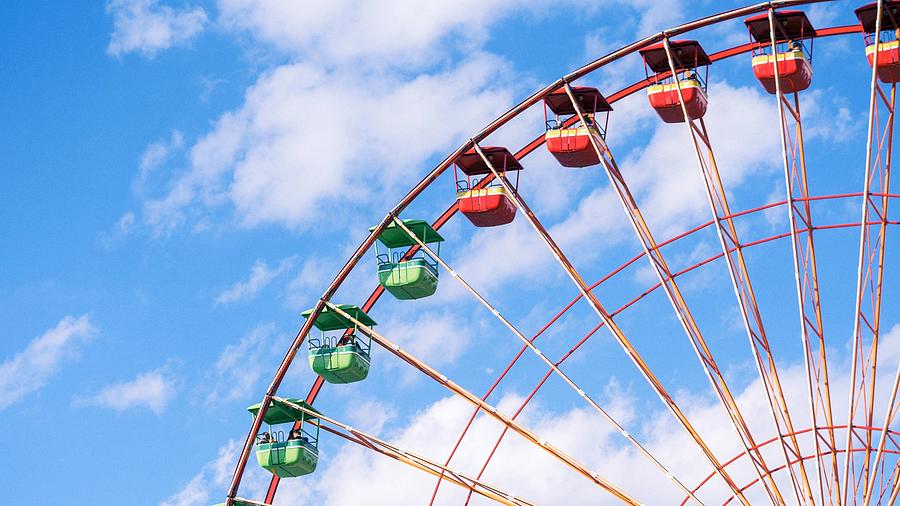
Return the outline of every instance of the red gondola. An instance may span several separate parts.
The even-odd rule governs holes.
[[[589,137],[594,137],[603,152],[606,148],[605,132],[608,121],[608,114],[613,108],[596,88],[588,87],[572,87],[571,90],[585,117],[586,124],[582,124],[577,117],[571,118],[575,121],[568,125],[560,120],[560,116],[574,116],[576,112],[565,89],[559,89],[546,96],[544,100],[546,129],[545,140],[548,149],[564,167],[584,167],[598,164],[600,161]],[[600,127],[596,119],[597,113],[605,113],[604,125]],[[547,111],[548,107],[556,117],[549,118]]]
[[[872,3],[856,9],[855,13],[859,20],[865,35],[866,55],[870,65],[872,65],[877,51],[878,57],[877,76],[883,83],[895,83],[900,82],[900,43],[898,43],[898,31],[900,31],[900,1],[892,0],[883,2],[881,30],[876,36],[877,8],[877,3]]]
[[[679,97],[679,83],[689,119],[700,119],[707,110],[706,80],[710,63],[709,57],[697,41],[689,40],[669,41],[670,49],[675,70],[678,74],[678,83],[672,75],[667,54],[663,42],[642,49],[640,53],[645,62],[645,71],[653,83],[648,88],[648,99],[663,121],[667,123],[684,122],[684,115]],[[702,66],[704,75],[699,75]],[[651,70],[654,75],[650,77]]]
[[[479,186],[480,181],[477,176],[485,176],[492,173],[489,167],[474,149],[470,149],[455,161],[454,170],[457,181],[457,200],[459,209],[476,227],[492,227],[512,222],[516,214],[516,209],[511,196],[496,178],[486,185]],[[514,171],[516,175],[514,186],[517,192],[519,173],[523,168],[515,157],[504,147],[480,147],[483,153],[497,172],[505,177],[507,171]],[[456,172],[457,168],[465,174],[466,179],[460,179]]]
[[[804,90],[810,86],[812,77],[812,42],[817,33],[804,12],[792,10],[774,12],[774,22],[776,33],[776,55],[772,54],[771,34],[768,13],[747,18],[745,22],[752,39],[759,44],[753,51],[752,65],[755,76],[769,93],[776,94],[776,88],[774,64],[777,58],[778,74],[782,93],[792,93]],[[804,39],[809,39],[809,47],[804,43]]]

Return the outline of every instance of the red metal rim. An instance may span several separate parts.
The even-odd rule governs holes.
[[[760,4],[731,11],[723,15],[711,16],[647,38],[624,47],[579,69],[539,91],[491,123],[475,136],[474,140],[482,139],[541,99],[564,83],[584,76],[611,62],[660,40],[664,37],[687,33],[692,30],[767,9],[771,4],[796,5],[816,2],[820,0],[799,0]],[[448,167],[456,157],[471,146],[471,141],[455,151],[409,192],[381,223],[382,227],[388,223],[390,217],[396,214],[410,203]],[[371,244],[380,229],[378,229],[363,243],[340,271],[322,298],[327,299],[333,294],[354,267]],[[305,326],[300,331],[277,372],[267,395],[274,394],[289,366],[294,353],[309,329]],[[650,79],[643,79],[609,96],[609,102],[616,102],[650,85]],[[748,52],[755,48],[757,44],[745,44],[712,54],[710,59],[714,62]],[[850,34],[860,32],[859,25],[834,27],[818,30],[818,37]],[[241,456],[228,497],[234,497],[246,464],[246,456]],[[539,136],[515,154],[516,159],[522,159],[544,143],[544,136]],[[457,212],[456,204],[449,206],[433,224],[436,229],[446,223]],[[372,293],[362,307],[363,311],[370,311],[384,290],[379,286]],[[307,398],[307,402],[314,402],[324,383],[319,378],[311,388]],[[643,256],[637,255],[595,284],[593,289]],[[668,244],[690,235],[712,224],[706,223],[668,240],[660,245]],[[270,503],[274,498],[279,481],[276,476],[270,483],[266,499]],[[784,204],[780,202],[741,212],[734,215],[746,215]],[[751,246],[784,237],[786,233],[748,243],[743,246]],[[617,312],[623,311],[655,289],[654,286],[621,308]],[[815,227],[821,229],[851,227],[859,224],[848,223]],[[681,272],[687,272],[713,261],[717,258],[713,256]],[[574,304],[574,300],[548,323],[545,329],[551,325]],[[859,196],[857,194],[814,197],[819,200]],[[506,367],[507,372],[514,364],[521,353]],[[502,379],[504,372],[497,380],[487,395]],[[575,352],[579,343],[566,357]],[[321,304],[317,304],[317,311],[321,309]],[[245,443],[245,454],[249,446]],[[413,248],[409,255],[419,248]]]

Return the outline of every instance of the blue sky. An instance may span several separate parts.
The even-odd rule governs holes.
[[[221,499],[250,416],[243,409],[259,400],[301,321],[299,312],[312,305],[365,234],[414,183],[471,134],[543,85],[631,40],[738,3],[636,0],[537,2],[387,2],[232,0],[202,1],[112,0],[105,2],[7,2],[0,10],[0,132],[2,275],[0,279],[0,316],[6,335],[0,344],[0,432],[6,456],[0,462],[5,499],[12,504],[87,503],[183,506],[211,504]],[[434,298],[409,303],[384,298],[372,313],[382,332],[480,396],[519,348],[517,340],[446,276]],[[456,217],[445,228],[444,257],[530,337],[577,293],[520,217],[506,228],[478,230]],[[816,41],[814,86],[803,94],[811,194],[820,195],[861,191],[869,72],[860,36]],[[372,375],[362,384],[326,388],[316,405],[335,418],[443,461],[471,408],[382,350],[374,350]],[[710,218],[683,126],[661,125],[641,92],[614,105],[608,142],[659,240],[669,238]],[[563,171],[543,149],[523,160],[522,193],[589,281],[598,280],[640,249],[600,170]],[[709,124],[733,208],[746,209],[784,198],[774,101],[753,79],[747,55],[711,67]],[[692,484],[706,475],[682,433],[604,329],[564,366],[568,373]],[[663,293],[656,292],[619,315],[619,324],[725,457],[734,453],[735,441]],[[523,423],[650,501],[674,495],[671,484],[651,471],[653,487],[634,478],[646,464],[562,383],[553,377],[523,416]],[[285,484],[277,504],[416,503],[434,480],[331,438],[323,436],[320,472]],[[714,262],[683,277],[686,298],[760,435],[772,434],[724,265]],[[762,309],[800,426],[808,426],[789,244],[782,240],[755,247],[747,255]],[[859,230],[841,229],[817,234],[827,332],[836,376],[846,381]],[[553,490],[538,482],[566,484],[575,494],[565,504],[597,504],[610,498],[536,451],[509,438],[485,479],[543,503],[554,503]],[[588,306],[579,304],[538,342],[548,356],[559,357],[598,322]],[[511,413],[546,370],[536,358],[526,355],[490,401]],[[887,338],[882,361],[891,372],[898,357],[896,254],[889,239],[883,324]],[[643,260],[606,283],[597,296],[612,311],[655,282]],[[544,131],[542,111],[535,107],[484,141],[516,149]],[[681,269],[716,253],[720,247],[709,229],[665,249],[669,262]],[[457,465],[474,475],[501,426],[480,417]],[[403,216],[432,219],[453,201],[453,175],[443,175]],[[609,94],[645,76],[635,56],[583,80]],[[375,285],[373,261],[368,256],[334,299],[360,305]],[[787,230],[783,207],[739,221],[744,237],[762,238]],[[710,53],[748,40],[739,20],[695,34]],[[806,8],[817,27],[854,23],[854,3],[837,2]],[[857,199],[813,205],[814,220],[832,224],[859,220]],[[285,396],[304,396],[314,378],[300,355],[281,389]],[[253,467],[240,495],[259,498],[267,477]],[[336,485],[347,470],[360,475],[355,488]],[[444,486],[443,504],[458,504],[458,492]]]

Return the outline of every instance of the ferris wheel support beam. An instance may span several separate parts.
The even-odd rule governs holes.
[[[899,408],[896,403],[900,384],[900,363],[898,365],[889,400],[887,404],[888,407],[885,414],[885,418],[882,427],[885,428],[880,438],[873,465],[872,467],[877,470],[883,465],[883,460],[886,444],[889,437],[888,430],[896,415]],[[879,475],[879,472],[872,472],[866,485],[863,496],[863,504],[868,505],[871,501],[876,479]],[[889,476],[889,482],[893,490],[891,490],[891,495],[894,499],[898,490],[897,483],[892,483],[894,477],[900,470],[900,460],[897,461]],[[881,487],[881,496],[885,491],[885,486]],[[883,480],[883,468],[881,475]],[[893,500],[889,503],[893,505]]]
[[[444,473],[446,479],[460,486],[497,502],[514,506],[526,506],[535,504],[517,497],[494,486],[486,483],[477,478],[473,478],[414,453],[380,439],[320,413],[316,412],[283,398],[272,397],[281,403],[296,410],[317,418],[308,422],[358,444],[418,469],[434,475]],[[350,435],[340,432],[332,427],[341,429]],[[323,421],[330,425],[322,424]]]
[[[878,0],[875,29],[875,52],[873,56],[870,86],[869,118],[867,130],[866,155],[861,223],[868,224],[872,213],[879,221],[874,227],[861,226],[857,280],[848,409],[847,449],[849,453],[856,430],[860,426],[871,427],[874,415],[875,391],[880,324],[886,235],[888,215],[888,199],[891,166],[896,84],[892,83],[887,94],[878,81],[878,60],[881,50],[880,33],[883,26],[884,0]],[[855,459],[847,458],[845,462],[843,481],[844,504],[848,501],[849,488],[853,488],[853,498],[855,502],[860,483],[865,483],[864,499],[869,500],[869,491],[874,480],[870,480],[870,461],[872,444],[872,431],[865,431],[865,449],[858,479],[856,475]],[[887,416],[891,418],[896,399],[893,395],[886,409]],[[879,466],[881,458],[877,456],[875,466]],[[885,115],[883,128],[881,113]]]
[[[632,361],[686,431],[726,484],[745,505],[750,505],[734,481],[723,468],[710,448],[693,426],[637,351],[586,284],[580,275],[516,190],[503,175],[499,174],[478,144],[473,139],[473,147],[491,171],[493,175],[513,198],[513,202],[526,218],[576,286],[584,299],[589,302],[594,310]]]
[[[840,502],[840,477],[837,458],[837,445],[835,437],[823,322],[820,299],[817,264],[810,205],[799,93],[794,91],[792,104],[783,94],[777,60],[777,42],[780,38],[776,32],[774,9],[770,9],[768,15],[774,71],[783,167],[787,197],[787,210],[791,236],[795,283],[798,302],[802,347],[804,352],[808,399],[813,430],[812,434],[815,447],[815,462],[819,496],[821,504],[825,504],[826,488],[831,502]],[[821,418],[827,428],[825,444],[830,450],[830,465],[826,468],[819,429]],[[802,234],[798,221],[806,231]]]
[[[364,324],[331,302],[324,301],[325,305],[331,310],[353,323],[358,330],[391,353],[437,382],[458,396],[479,407],[490,416],[505,426],[521,435],[524,439],[534,444],[595,483],[621,501],[627,504],[638,505],[638,501],[608,480],[554,446],[550,443],[519,424],[467,390],[424,362],[414,356],[370,327]]]
[[[533,353],[542,361],[574,391],[597,412],[617,431],[625,438],[659,470],[680,489],[691,496],[697,503],[702,504],[678,478],[673,474],[644,446],[639,442],[610,414],[606,411],[552,361],[476,290],[456,271],[451,267],[399,219],[395,217],[393,222],[399,227],[427,253],[433,258],[473,296],[484,306],[528,348]]]
[[[731,422],[758,477],[762,480],[769,472],[768,468],[747,424],[725,379],[662,253],[608,146],[600,140],[590,135],[591,143],[606,172],[609,182],[625,212],[642,247],[645,256],[653,268],[662,287],[707,377],[728,415]],[[583,124],[587,124],[585,116],[568,83],[565,88],[578,118]],[[779,503],[778,496],[773,494],[770,498],[774,503]]]
[[[666,51],[671,74],[675,82],[684,121],[690,135],[704,184],[716,230],[737,300],[743,323],[749,339],[759,375],[765,390],[769,408],[781,445],[782,454],[791,478],[794,493],[798,503],[815,503],[803,463],[798,464],[800,477],[790,463],[802,454],[796,438],[787,403],[785,399],[744,256],[737,229],[732,218],[727,198],[716,163],[714,152],[702,117],[697,120],[699,128],[688,113],[681,84],[672,56],[668,38],[662,40]],[[773,478],[768,476],[768,482],[776,496],[780,494]]]
[[[889,478],[889,483],[891,483],[891,493],[889,499],[887,503],[889,506],[893,506],[897,500],[898,496],[900,493],[900,465],[895,465],[894,469],[892,473]],[[685,498],[685,502],[688,500]]]

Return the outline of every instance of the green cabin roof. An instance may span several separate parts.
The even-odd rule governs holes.
[[[418,243],[412,238],[401,228],[394,221],[384,229],[378,238],[378,240],[389,248],[402,247],[410,247]],[[423,243],[430,243],[443,241],[444,239],[429,223],[424,220],[411,219],[402,221]],[[373,231],[376,227],[371,227],[369,232]]]
[[[276,396],[272,400],[270,405],[265,414],[264,421],[271,425],[300,421],[301,417],[305,420],[311,420],[319,417],[304,412],[287,405]],[[304,400],[295,398],[286,398],[285,400],[309,410],[315,413],[320,413]],[[257,403],[246,409],[255,416],[258,412],[262,403]]]
[[[315,327],[322,331],[328,331],[354,328],[354,323],[326,306],[319,315],[314,323]],[[342,304],[336,306],[363,324],[369,327],[376,325],[375,321],[359,308],[354,305]],[[314,309],[309,309],[300,314],[304,317],[308,319]]]

